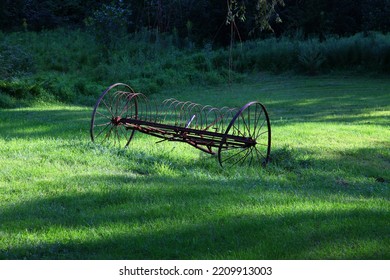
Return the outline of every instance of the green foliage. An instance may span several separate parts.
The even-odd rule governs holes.
[[[17,102],[14,98],[0,90],[0,108],[13,108],[17,106]]]
[[[301,45],[298,56],[298,60],[304,71],[310,75],[318,74],[321,69],[322,66],[326,60],[326,59],[321,50],[318,43],[309,42]]]
[[[70,100],[62,100],[60,95],[58,94],[54,97],[54,91],[48,86],[46,81],[42,81],[30,79],[14,79],[9,81],[0,81],[0,92],[1,96],[0,107],[6,108],[10,108],[30,105],[36,102],[51,103],[55,102],[57,100],[66,101]]]
[[[335,71],[346,71],[378,73],[389,73],[390,49],[390,36],[376,33],[362,34],[344,38],[330,37],[321,42],[315,39],[301,40],[285,37],[249,41],[236,45],[231,52],[225,48],[213,49],[209,43],[202,48],[188,49],[176,41],[172,35],[159,33],[155,30],[144,30],[121,38],[118,42],[119,48],[104,49],[93,35],[80,30],[71,31],[60,29],[38,33],[30,32],[3,34],[3,41],[0,51],[0,70],[2,74],[2,91],[15,101],[3,96],[3,103],[21,103],[25,99],[29,100],[42,97],[51,101],[54,95],[56,100],[69,103],[79,103],[91,105],[104,88],[115,82],[124,82],[130,84],[136,89],[147,94],[159,93],[163,90],[184,87],[191,85],[220,85],[228,83],[229,79],[236,82],[244,79],[247,74],[267,71],[275,73],[291,72],[304,73],[312,75]],[[230,55],[233,60],[229,69]]]
[[[259,40],[247,42],[237,46],[233,53],[233,69],[240,72],[272,71],[273,72],[278,73],[295,70],[296,66],[297,54],[296,42],[294,42],[285,38],[281,39],[270,38],[272,39]]]
[[[277,39],[272,38],[268,39],[244,42],[244,43],[235,47],[233,54],[233,69],[240,72],[265,71],[270,71],[278,73],[288,71],[304,72],[311,75],[331,71],[341,70],[360,72],[365,72],[388,73],[389,69],[389,60],[390,36],[377,33],[370,33],[369,35],[359,34],[349,37],[330,37],[326,40],[321,42],[315,39],[303,40],[292,39],[285,37]],[[217,63],[223,60],[223,52],[215,57]]]
[[[11,81],[1,81],[0,84],[0,91],[5,93],[14,98],[15,98],[19,99],[32,97],[37,96],[41,93],[41,88],[38,84],[34,84],[27,80],[19,80],[15,79]]]
[[[125,6],[122,1],[113,1],[109,4],[104,4],[98,9],[93,12],[92,15],[85,20],[86,25],[91,29],[97,40],[104,48],[105,52],[109,49],[116,47],[121,47],[121,45],[118,41],[125,35],[128,28],[131,23],[130,18],[132,13],[129,5]]]
[[[31,74],[35,70],[34,65],[33,57],[30,52],[28,52],[24,46],[16,44],[12,44],[4,40],[0,45],[0,76],[3,79],[8,79],[15,76],[19,76]]]
[[[142,1],[122,0],[101,0],[97,1],[87,0],[83,1],[71,0],[19,0],[15,1],[0,1],[0,30],[7,31],[41,31],[59,28],[84,28],[86,22],[90,29],[104,45],[109,48],[116,44],[115,39],[120,34],[128,32],[132,33],[146,29],[171,34],[183,41],[189,46],[201,47],[206,42],[211,42],[217,46],[225,46],[230,44],[230,36],[232,29],[224,23],[232,23],[240,34],[240,38],[244,41],[263,37],[267,34],[287,35],[302,32],[305,39],[315,36],[322,40],[329,35],[350,36],[360,32],[377,31],[385,33],[390,31],[390,23],[388,15],[390,11],[390,5],[388,0],[345,0],[333,1],[313,0],[309,1],[295,0],[231,0],[227,1],[189,0],[146,0]]]
[[[368,71],[389,72],[389,67],[386,62],[389,61],[390,37],[379,33],[370,33],[369,35],[359,34],[345,38],[330,38],[322,44],[324,54],[327,60],[328,67],[332,69],[336,68],[339,69],[350,69],[353,67],[361,70],[362,71]]]
[[[273,31],[270,21],[273,19],[273,23],[281,23],[282,21],[279,15],[276,10],[277,5],[283,6],[285,5],[283,0],[257,0],[255,17],[256,27],[257,29],[258,27],[261,31],[264,30],[269,30]]]

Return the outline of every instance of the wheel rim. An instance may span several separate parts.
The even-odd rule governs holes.
[[[271,145],[271,129],[268,114],[265,107],[260,103],[255,101],[247,104],[238,111],[231,121],[226,130],[218,151],[218,159],[221,166],[230,166],[247,164],[252,165],[260,163],[263,167],[267,164],[269,160]],[[249,143],[245,146],[237,144],[235,140],[231,136],[238,136],[247,138]]]
[[[134,130],[126,129],[123,119],[128,118],[138,118],[138,108],[136,95],[132,89],[127,85],[118,83],[111,86],[106,90],[103,93],[99,98],[93,110],[90,131],[91,139],[93,142],[109,146],[126,147],[128,146],[135,132]]]

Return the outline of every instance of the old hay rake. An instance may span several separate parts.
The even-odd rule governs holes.
[[[166,99],[160,104],[150,101],[144,94],[135,92],[129,85],[118,83],[106,89],[98,99],[93,111],[90,130],[91,140],[96,143],[127,147],[131,141],[136,131],[157,137],[161,139],[157,143],[164,141],[171,141],[184,142],[202,151],[212,155],[218,155],[218,160],[221,166],[241,165],[246,164],[257,164],[265,166],[269,161],[271,145],[271,130],[269,117],[265,107],[260,103],[256,101],[249,102],[241,108],[216,108],[208,105],[204,106],[189,101],[184,102],[173,99]]]

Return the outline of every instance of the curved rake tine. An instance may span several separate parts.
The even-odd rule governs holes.
[[[256,101],[248,103],[241,108],[230,108],[226,107],[218,108],[208,105],[204,106],[190,101],[182,101],[172,98],[166,99],[157,105],[155,100],[149,100],[144,94],[135,92],[125,84],[114,84],[101,94],[93,110],[90,131],[92,141],[117,146],[128,145],[136,131],[151,135],[161,139],[157,143],[165,141],[185,142],[202,151],[211,154],[216,154],[215,149],[218,149],[218,159],[221,166],[252,164],[253,162],[262,161],[262,165],[266,164],[269,159],[271,140],[271,132],[268,114],[264,106]]]

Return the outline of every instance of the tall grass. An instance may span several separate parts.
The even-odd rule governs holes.
[[[354,71],[365,72],[386,73],[390,72],[390,35],[385,35],[378,33],[370,33],[365,35],[360,33],[350,37],[330,37],[326,40],[322,42],[316,39],[300,40],[293,38],[282,37],[278,39],[274,38],[262,40],[246,42],[236,48],[233,54],[235,63],[234,69],[240,72],[255,71],[265,71],[280,72],[291,71],[309,73],[309,74],[333,71]]]
[[[11,50],[2,50],[0,58],[7,52],[12,52],[16,56],[22,54],[27,57],[26,68],[36,69],[25,76],[15,72],[3,77],[0,87],[3,103],[10,99],[30,98],[31,94],[28,88],[32,85],[40,86],[42,92],[47,92],[60,101],[88,103],[88,96],[94,96],[102,90],[101,86],[120,81],[130,83],[138,90],[149,93],[176,86],[185,86],[193,84],[217,84],[226,80],[226,75],[227,60],[224,67],[215,68],[211,61],[212,53],[207,49],[191,52],[187,49],[181,49],[175,45],[173,36],[157,34],[152,31],[145,31],[119,39],[108,51],[104,46],[99,45],[93,35],[83,31],[54,30],[37,33],[28,32],[22,33],[13,33],[2,36],[2,45],[8,45]],[[23,96],[14,94],[13,85],[25,83],[25,92]],[[2,64],[0,67],[4,72],[13,67],[20,61],[13,60]]]
[[[277,73],[286,72],[294,72],[310,74],[326,73],[332,71],[349,71],[385,73],[390,72],[390,35],[371,33],[367,35],[361,34],[346,38],[329,37],[324,43],[313,39],[306,41],[284,37],[245,42],[236,46],[231,52],[227,49],[213,49],[211,44],[206,44],[203,48],[195,49],[185,42],[180,42],[174,35],[162,34],[152,30],[146,30],[118,38],[109,48],[102,46],[92,33],[80,30],[73,31],[58,29],[39,33],[27,32],[0,34],[0,107],[13,107],[34,102],[50,102],[57,100],[70,103],[91,104],[104,87],[118,81],[129,83],[137,90],[147,93],[155,93],[164,90],[192,85],[214,85],[241,81],[248,73],[266,71]],[[231,57],[233,63],[230,69],[229,62]]]
[[[323,53],[327,60],[327,68],[350,69],[357,66],[360,71],[373,71],[390,73],[390,36],[377,33],[371,33],[366,36],[363,34],[357,34],[351,37],[338,39],[336,38],[330,38],[322,44]]]

